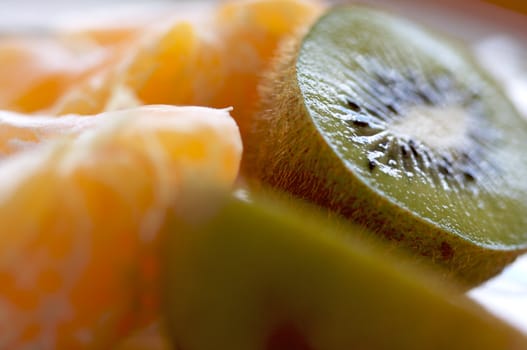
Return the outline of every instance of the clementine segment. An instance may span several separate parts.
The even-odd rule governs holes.
[[[248,119],[259,98],[257,89],[261,77],[267,70],[278,46],[283,40],[314,21],[321,13],[324,7],[323,2],[319,1],[297,0],[251,0],[247,1],[234,1],[228,2],[216,13],[215,24],[221,34],[218,42],[224,43],[220,56],[223,69],[225,73],[222,80],[229,88],[224,85],[219,88],[209,104],[213,106],[221,106],[230,101],[235,108],[233,115],[239,125],[243,136],[248,125]]]
[[[298,0],[254,0],[250,1],[231,1],[220,6],[210,19],[203,18],[201,23],[182,21],[174,24],[158,36],[157,40],[148,39],[143,48],[139,49],[124,72],[124,84],[135,91],[140,100],[147,104],[156,103],[202,105],[216,107],[234,106],[233,114],[243,132],[246,127],[245,119],[257,99],[257,86],[261,75],[266,69],[280,41],[285,37],[293,33],[297,28],[310,22],[321,10],[322,6],[312,1]]]
[[[8,38],[0,38],[0,80],[2,84],[0,88],[0,108],[28,113],[48,108],[61,96],[75,84],[104,66],[109,64],[112,57],[109,50],[83,42],[67,42],[52,38],[38,37],[28,37]]]
[[[245,127],[244,119],[257,99],[257,83],[281,40],[318,15],[322,6],[316,2],[304,0],[252,0],[226,2],[214,10],[196,12],[188,18],[179,17],[143,27],[101,29],[44,38],[0,38],[0,108],[26,113],[73,114],[56,118],[0,112],[0,154],[7,157],[0,162],[0,220],[3,224],[0,241],[0,348],[77,349],[111,348],[134,330],[141,329],[158,319],[158,287],[157,230],[167,206],[176,205],[188,215],[207,208],[193,208],[191,192],[201,190],[203,182],[226,188],[235,180],[240,160],[241,142],[238,128],[226,111],[204,108],[150,107],[93,115],[101,112],[152,103],[183,104],[223,107],[233,105],[241,128]],[[163,344],[162,339],[155,335],[126,342],[122,346],[154,343]],[[46,140],[64,134],[71,134],[42,144]]]
[[[181,14],[159,16],[157,23],[153,20],[143,21],[136,25],[124,24],[122,28],[114,26],[104,26],[67,31],[48,38],[10,38],[0,40],[0,80],[4,82],[0,90],[0,108],[23,112],[47,111],[52,114],[94,114],[109,110],[146,104],[198,105],[222,108],[228,106],[235,106],[233,114],[243,132],[246,127],[246,118],[257,100],[257,87],[261,74],[268,66],[280,41],[311,21],[321,12],[323,5],[315,0],[235,0],[216,5],[181,6]]]
[[[221,5],[214,11],[204,11],[198,16],[162,22],[148,31],[131,46],[124,59],[98,75],[82,81],[58,101],[53,111],[59,114],[79,112],[84,113],[97,113],[108,107],[116,92],[126,91],[128,95],[145,104],[198,105],[216,107],[234,106],[233,114],[243,132],[247,125],[246,118],[257,100],[257,86],[261,75],[266,69],[279,43],[302,26],[308,24],[322,11],[323,5],[316,1],[300,0],[250,0],[246,1],[230,1]]]
[[[74,133],[78,133],[91,128],[101,123],[105,118],[105,114],[94,116],[87,116],[69,115],[60,117],[38,116],[33,116],[7,111],[0,111],[0,156],[5,156],[25,149],[46,140],[62,134]]]
[[[0,220],[3,226],[0,239],[0,349],[108,349],[133,330],[142,328],[158,318],[158,228],[169,205],[184,206],[189,189],[206,190],[201,187],[206,183],[216,188],[229,188],[237,175],[241,152],[241,141],[237,127],[227,111],[196,107],[152,106],[102,115],[105,121],[73,136],[59,138],[7,158],[0,165]]]

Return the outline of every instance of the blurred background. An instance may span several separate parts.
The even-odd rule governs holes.
[[[459,1],[451,0],[426,1],[410,0],[328,0],[335,3],[367,3],[394,11],[454,34],[468,40],[478,40],[494,33],[504,31],[520,40],[527,41],[527,2],[520,0],[463,0]],[[50,27],[70,23],[76,20],[85,21],[88,13],[93,20],[108,18],[122,18],[143,12],[145,15],[173,8],[181,3],[218,2],[223,0],[70,0],[0,0],[0,32],[17,31],[39,31]]]

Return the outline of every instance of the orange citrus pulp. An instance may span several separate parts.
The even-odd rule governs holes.
[[[0,234],[0,347],[4,349],[32,348],[39,349],[107,349],[132,330],[145,326],[158,317],[158,291],[157,230],[168,207],[183,204],[186,189],[209,184],[215,188],[229,188],[236,177],[241,155],[241,141],[237,127],[227,111],[198,107],[151,106],[110,113],[95,118],[106,121],[79,133],[50,141],[11,156],[0,163],[0,221],[4,227]]]
[[[173,17],[160,15],[158,23],[145,22],[141,27],[122,28],[85,28],[75,33],[62,32],[60,36],[36,40],[13,38],[0,41],[0,79],[4,83],[0,90],[0,108],[23,112],[47,111],[52,114],[94,114],[118,108],[149,104],[197,105],[220,108],[234,106],[233,115],[244,133],[247,119],[258,98],[257,85],[282,40],[313,20],[322,11],[323,5],[314,0],[239,0],[206,6],[184,7],[184,15],[175,13]],[[123,91],[127,98],[122,100]]]

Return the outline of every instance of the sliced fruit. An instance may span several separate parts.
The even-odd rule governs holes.
[[[30,146],[33,146],[48,139],[65,134],[76,134],[94,127],[100,124],[115,115],[115,113],[105,113],[95,116],[83,116],[71,115],[60,117],[61,118],[46,116],[33,116],[5,111],[0,111],[0,155],[5,156],[25,149]]]
[[[201,221],[189,222],[174,215],[163,230],[162,288],[166,323],[175,348],[189,350],[227,349],[234,350],[257,350],[442,349],[524,349],[527,345],[527,338],[489,314],[472,301],[420,271],[401,257],[397,259],[386,251],[387,247],[374,245],[372,241],[357,239],[362,229],[340,225],[324,220],[316,211],[293,209],[295,205],[255,198],[252,203],[230,200],[219,204],[217,211]]]
[[[56,100],[77,83],[107,65],[115,59],[112,51],[85,41],[72,42],[61,40],[57,38],[37,37],[1,37],[0,42],[0,80],[2,84],[0,88],[0,109],[10,110],[27,113],[38,111],[48,108],[54,104]]]
[[[158,26],[150,29],[129,51],[126,58],[95,78],[85,80],[60,99],[54,109],[54,113],[98,113],[105,109],[115,90],[124,88],[136,95],[139,101],[146,104],[202,105],[221,108],[234,105],[233,115],[244,134],[248,118],[257,98],[257,86],[263,70],[267,68],[279,42],[302,26],[312,21],[321,11],[323,6],[318,1],[298,0],[252,0],[248,1],[228,1],[217,8],[211,7],[193,15],[184,20],[178,19],[172,22],[163,22]]]
[[[464,51],[441,37],[395,16],[358,6],[332,9],[313,26],[305,37],[285,47],[263,90],[263,103],[254,123],[253,132],[246,140],[245,165],[249,174],[258,180],[318,203],[367,226],[372,230],[444,268],[444,273],[468,285],[476,284],[494,275],[527,248],[527,187],[524,179],[527,172],[523,152],[527,147],[527,125],[493,83],[481,73]]]
[[[94,114],[121,107],[129,108],[141,104],[197,105],[223,108],[229,106],[235,106],[234,114],[243,132],[257,97],[257,87],[262,71],[267,68],[278,44],[282,39],[313,20],[321,12],[323,5],[315,0],[235,0],[217,6],[209,4],[183,4],[175,7],[174,14],[164,13],[154,24],[151,13],[148,20],[138,20],[139,24],[120,21],[122,27],[102,23],[98,29],[95,24],[78,28],[70,28],[50,37],[38,38],[14,38],[0,39],[0,80],[5,84],[0,89],[0,109],[7,109],[26,113],[39,111],[51,114]],[[123,93],[126,97],[123,105]]]
[[[159,299],[158,270],[158,230],[164,218],[166,208],[188,200],[183,195],[190,190],[208,191],[207,183],[212,188],[228,189],[236,177],[241,153],[241,141],[237,126],[226,110],[192,107],[153,106],[107,114],[104,123],[78,135],[57,139],[5,159],[0,165],[0,221],[4,228],[0,234],[0,349],[110,349],[121,338],[157,319]]]

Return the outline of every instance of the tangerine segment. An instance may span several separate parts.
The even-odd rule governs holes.
[[[199,18],[211,11],[210,2],[188,2],[158,4],[138,3],[131,6],[107,6],[103,12],[101,8],[88,14],[75,14],[53,26],[58,36],[67,40],[88,40],[99,45],[107,47],[114,47],[122,44],[129,45],[143,34],[148,28],[161,22],[174,21],[192,17]]]
[[[257,99],[257,87],[261,74],[267,67],[279,42],[302,26],[308,24],[321,12],[323,5],[315,0],[234,0],[215,7],[198,4],[178,6],[181,10],[173,15],[156,15],[157,23],[152,19],[134,25],[124,24],[120,27],[101,23],[101,27],[69,29],[50,38],[14,38],[0,39],[0,100],[0,108],[27,113],[48,110],[53,114],[96,114],[115,107],[115,94],[120,95],[124,91],[131,97],[125,107],[137,105],[136,98],[144,104],[198,105],[216,107],[235,106],[235,115],[241,128],[245,129],[245,117]]]
[[[229,188],[237,175],[241,152],[241,142],[238,128],[227,111],[196,107],[153,106],[106,114],[104,123],[73,137],[64,137],[38,146],[10,157],[0,164],[0,220],[4,229],[0,234],[0,349],[108,349],[130,332],[150,324],[158,315],[158,262],[157,257],[158,231],[166,208],[174,204],[183,208],[189,188],[200,188],[205,184],[224,189]]]
[[[48,108],[61,96],[75,84],[117,59],[115,52],[85,41],[71,42],[62,41],[55,38],[35,37],[9,37],[0,39],[0,82],[0,108],[10,110],[28,113]]]
[[[39,143],[45,140],[61,134],[76,133],[92,128],[96,125],[100,124],[101,120],[105,118],[105,114],[90,117],[86,116],[71,115],[63,116],[59,118],[46,116],[30,116],[18,113],[6,111],[0,111],[0,156],[8,155]]]
[[[216,107],[235,106],[233,114],[243,132],[246,127],[246,118],[257,99],[257,86],[262,73],[268,66],[280,41],[316,18],[324,6],[315,0],[247,0],[243,1],[230,1],[220,5],[215,11],[204,11],[199,15],[163,23],[147,32],[129,51],[126,58],[95,79],[86,79],[59,100],[53,109],[54,113],[97,113],[108,106],[108,101],[112,99],[112,91],[130,90],[142,103],[151,104],[198,105]]]
[[[243,132],[245,125],[243,116],[250,110],[257,99],[257,86],[261,75],[266,69],[280,41],[285,37],[293,33],[297,28],[310,22],[320,13],[322,7],[318,2],[302,0],[252,0],[248,1],[230,1],[219,7],[207,24],[199,25],[184,21],[176,23],[155,41],[150,41],[135,55],[125,72],[125,84],[130,87],[144,103],[188,104],[221,107],[231,105],[235,107],[233,114]]]

